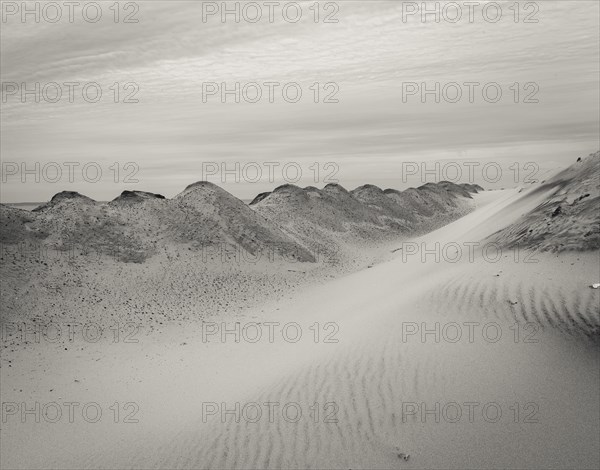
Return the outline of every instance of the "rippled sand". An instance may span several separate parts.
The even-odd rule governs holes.
[[[2,462],[5,467],[176,468],[595,468],[598,462],[599,414],[598,391],[600,384],[598,345],[600,291],[588,287],[597,280],[599,253],[553,254],[505,252],[494,263],[478,252],[473,260],[464,257],[455,262],[406,254],[407,244],[400,244],[393,260],[299,293],[293,298],[224,322],[298,322],[304,335],[296,342],[285,341],[277,334],[272,342],[202,340],[202,325],[173,326],[135,346],[99,344],[68,355],[48,347],[43,359],[32,352],[17,359],[16,368],[21,371],[29,364],[31,375],[2,370],[3,388],[8,377],[13,387],[34,377],[44,390],[37,395],[49,401],[51,384],[72,382],[65,396],[85,402],[110,396],[138,403],[140,423],[128,426],[102,422],[95,428],[86,423],[23,426],[12,422],[2,426]],[[462,244],[483,239],[537,204],[535,198],[523,201],[517,191],[500,191],[478,196],[479,209],[460,220],[413,242],[422,248],[436,242]],[[206,415],[207,402],[231,409],[257,403],[264,415],[253,423],[250,415]],[[286,403],[302,411],[302,416],[280,413]],[[266,403],[278,403],[278,411],[268,417]],[[324,342],[324,334],[335,330],[334,342]],[[320,335],[316,343],[312,327],[317,321]],[[67,380],[76,375],[80,383]],[[408,461],[398,455],[410,454]]]

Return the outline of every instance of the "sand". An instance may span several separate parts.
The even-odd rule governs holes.
[[[90,424],[77,411],[71,424],[65,415],[55,424],[31,416],[22,424],[19,414],[7,416],[1,430],[1,468],[598,468],[600,435],[598,391],[600,384],[598,345],[600,291],[588,287],[598,281],[599,252],[559,253],[504,250],[497,259],[482,249],[490,236],[539,205],[548,195],[543,192],[504,190],[473,195],[477,210],[423,237],[398,242],[378,264],[334,279],[305,284],[235,313],[230,309],[205,318],[205,323],[180,318],[137,333],[138,343],[113,342],[112,331],[95,344],[81,340],[81,335],[68,343],[4,341],[0,373],[2,401],[18,403],[97,403],[103,412],[101,421]],[[234,336],[205,335],[222,324],[244,331],[237,343]],[[268,322],[276,322],[272,343],[265,333],[256,343],[251,330],[260,322],[266,334]],[[456,259],[453,252],[469,243],[479,243],[471,260],[464,252]],[[235,409],[236,402],[241,407],[237,423],[235,414],[221,415],[222,408]],[[434,250],[440,242],[440,260],[433,253],[422,259],[420,250]],[[113,403],[119,402],[118,424],[115,419]],[[303,337],[292,342],[299,327]],[[463,336],[456,340],[457,324]],[[424,328],[434,332],[422,337]],[[408,461],[398,454],[410,454]]]

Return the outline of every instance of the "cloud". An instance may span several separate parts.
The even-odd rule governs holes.
[[[294,25],[277,18],[273,23],[221,22],[217,19],[202,23],[202,2],[140,2],[137,23],[127,24],[109,20],[91,24],[84,21],[30,24],[12,23],[2,26],[2,82],[98,82],[103,93],[100,103],[88,103],[79,96],[73,103],[22,103],[12,97],[2,107],[2,156],[4,161],[100,161],[139,162],[146,190],[168,194],[188,176],[192,182],[202,161],[334,160],[340,164],[340,175],[351,181],[386,180],[386,166],[414,156],[427,159],[469,154],[503,157],[510,150],[516,160],[527,160],[532,152],[539,158],[569,161],[580,152],[598,150],[598,91],[599,43],[597,2],[540,2],[539,23],[526,24],[507,17],[494,24],[481,21],[453,24],[446,22],[423,24],[416,20],[402,21],[402,2],[339,2],[338,23],[315,23],[308,3],[303,3],[303,19]],[[491,104],[480,97],[473,103],[422,103],[418,95],[403,103],[402,83],[469,82],[500,83],[504,94],[502,102]],[[292,105],[276,94],[276,103],[220,103],[218,95],[203,103],[202,82],[258,82],[266,98],[265,81],[298,82],[303,90],[302,101]],[[45,199],[66,187],[41,183],[35,186],[10,184],[2,187],[2,200]],[[324,83],[336,82],[338,104],[314,103],[314,83],[319,82],[319,101],[328,95]],[[109,183],[87,188],[99,199],[113,198],[116,187]],[[528,81],[538,84],[537,104],[522,104]],[[227,188],[236,194],[256,193],[255,186],[239,185]],[[136,105],[121,102],[134,90],[124,86],[131,82],[137,84]],[[502,2],[506,16],[513,2]],[[514,104],[514,89],[519,89],[518,104]],[[120,103],[114,103],[116,81]]]

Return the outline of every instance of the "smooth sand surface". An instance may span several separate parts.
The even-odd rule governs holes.
[[[457,246],[480,242],[540,203],[546,195],[510,190],[476,194],[477,211],[424,237],[399,244],[393,260],[298,292],[291,298],[212,321],[245,326],[250,322],[297,322],[303,334],[297,342],[286,341],[276,326],[273,343],[264,335],[257,343],[214,335],[203,342],[201,323],[167,325],[159,332],[138,335],[139,343],[111,343],[110,337],[95,344],[81,342],[68,349],[43,341],[12,353],[10,367],[2,360],[2,402],[62,402],[99,403],[104,417],[97,423],[88,423],[76,412],[73,424],[64,417],[58,423],[21,421],[19,415],[7,416],[2,425],[1,468],[549,468],[596,468],[600,457],[598,332],[600,291],[588,287],[598,281],[598,253],[554,254],[504,252],[497,259],[477,248],[473,260],[464,252],[456,259]],[[262,404],[263,417],[252,423],[256,408],[237,422],[234,415],[202,417],[208,402],[233,409],[237,401],[241,408],[250,403]],[[441,258],[407,254],[407,250],[435,249],[435,242],[447,249]],[[119,424],[114,422],[113,402],[120,402]],[[138,423],[121,422],[135,408]],[[269,420],[267,402],[279,404]],[[434,331],[438,323],[440,334],[421,335],[425,328]],[[410,460],[399,459],[398,453],[410,453]],[[281,408],[294,404],[284,418]],[[321,334],[315,343],[315,321]],[[304,414],[294,423],[298,407]],[[456,340],[457,324],[463,336]],[[134,408],[122,406],[134,401]]]

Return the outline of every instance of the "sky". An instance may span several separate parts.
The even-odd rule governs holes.
[[[222,17],[223,2],[153,1],[127,2],[100,1],[85,10],[74,6],[71,19],[65,2],[28,2],[27,9],[34,12],[22,17],[21,2],[2,2],[0,76],[2,84],[0,151],[2,171],[1,202],[45,201],[62,190],[76,191],[98,200],[111,200],[126,189],[148,191],[173,197],[194,181],[210,180],[243,200],[287,182],[320,187],[335,181],[350,189],[366,183],[401,189],[431,181],[476,182],[487,188],[510,187],[544,179],[552,171],[600,149],[600,71],[599,2],[582,0],[525,2],[482,2],[470,11],[467,2],[441,2],[439,23],[433,15],[422,17],[423,7],[433,10],[435,2],[367,1],[312,2],[276,2],[271,19],[266,2],[228,2],[228,8],[241,12]],[[239,84],[239,103],[234,92],[222,95],[221,90],[234,90]],[[256,19],[259,5],[263,17]]]

